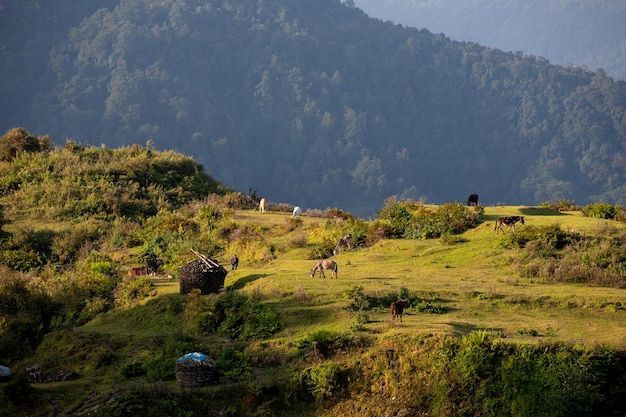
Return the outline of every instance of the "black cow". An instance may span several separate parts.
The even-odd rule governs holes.
[[[390,310],[393,321],[396,317],[399,317],[401,322],[402,322],[402,318],[403,312],[406,307],[408,304],[408,300],[397,300],[399,301],[392,302],[390,306]]]
[[[146,265],[145,269],[147,274],[154,273],[155,275],[158,271],[164,264],[163,260],[155,257],[151,258],[147,258],[146,261]]]
[[[478,198],[479,198],[477,194],[472,194],[468,197],[467,202],[467,206],[472,206],[470,205],[478,206]]]

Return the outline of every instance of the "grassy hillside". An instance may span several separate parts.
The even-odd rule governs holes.
[[[310,210],[295,220],[288,205],[270,202],[268,213],[258,213],[252,197],[237,193],[213,194],[182,199],[148,216],[121,217],[106,208],[77,217],[50,217],[37,210],[18,211],[17,193],[31,201],[46,181],[31,181],[0,196],[3,213],[0,259],[0,362],[15,371],[13,379],[0,385],[0,397],[10,415],[174,416],[321,415],[548,416],[624,415],[626,411],[626,296],[621,271],[624,223],[586,216],[580,211],[562,211],[541,207],[482,207],[480,211],[458,205],[444,207],[386,201],[379,219],[366,222],[338,209]],[[233,252],[241,259],[238,269],[227,273],[224,294],[179,294],[178,267],[195,257],[192,248],[209,255],[226,267]],[[427,213],[458,213],[478,220],[475,227],[435,239],[392,238],[397,214],[413,219],[404,233],[414,232]],[[216,360],[219,379],[213,386],[195,389],[183,388],[176,383],[175,366],[178,357],[198,350]],[[355,237],[356,247],[333,257],[338,264],[338,279],[309,277],[316,258],[349,231]],[[22,179],[25,172],[17,166],[30,166],[31,178],[38,178],[33,167],[72,153],[66,149],[18,156],[0,167]],[[137,148],[134,152],[87,148],[78,154],[125,154],[125,158],[164,158],[189,163],[182,156]],[[126,269],[140,265],[149,254],[164,259],[164,265],[155,276],[126,277]],[[499,216],[524,215],[525,225],[517,224],[515,232],[495,234],[494,223]],[[401,297],[410,301],[402,321],[390,319],[389,304]],[[95,174],[98,166],[77,164],[76,178],[83,178],[82,169]],[[77,188],[91,190],[89,180]],[[54,177],[52,167],[44,177]]]
[[[334,258],[339,264],[338,280],[309,277],[309,271],[316,262],[307,258],[306,249],[281,250],[276,259],[264,264],[249,264],[244,258],[238,269],[227,275],[226,286],[261,298],[288,310],[290,326],[283,333],[305,332],[319,328],[349,329],[352,318],[343,291],[361,285],[365,293],[378,294],[397,292],[403,287],[442,307],[441,314],[422,314],[410,308],[403,323],[391,323],[387,305],[371,310],[366,330],[375,334],[416,333],[443,333],[458,336],[477,330],[487,330],[514,342],[565,341],[592,345],[607,344],[621,348],[626,347],[626,308],[626,294],[623,289],[552,283],[539,279],[520,277],[516,267],[517,252],[500,247],[502,235],[493,232],[494,219],[506,215],[525,214],[526,225],[547,225],[558,223],[563,228],[594,234],[608,227],[623,229],[620,223],[588,218],[577,212],[556,213],[548,209],[521,207],[487,207],[480,226],[461,235],[458,243],[446,244],[439,240],[385,239],[368,248],[342,253]],[[239,225],[253,224],[278,229],[290,215],[283,213],[267,213],[263,215],[254,210],[234,214],[233,221]],[[288,234],[269,238],[266,244],[283,249],[287,241],[316,227],[324,227],[325,219],[305,217],[302,225]],[[313,307],[299,305],[292,296],[299,291],[311,295]],[[178,291],[178,282],[160,283],[159,292],[169,293]],[[310,315],[311,309],[329,319],[320,321]],[[531,335],[522,330],[537,330],[538,336]],[[222,263],[226,266],[228,254],[223,255]]]
[[[355,358],[378,350],[402,336],[436,338],[446,335],[460,340],[482,330],[490,339],[513,343],[552,346],[561,342],[584,348],[610,347],[623,351],[626,344],[626,295],[623,289],[552,283],[520,277],[515,268],[518,252],[501,248],[498,243],[503,238],[494,233],[492,219],[502,215],[526,213],[526,225],[558,224],[593,234],[607,227],[608,221],[587,218],[576,212],[556,214],[547,210],[524,207],[487,207],[480,226],[463,234],[456,244],[443,244],[441,240],[382,240],[370,247],[340,254],[335,258],[339,265],[338,280],[309,277],[309,271],[315,262],[307,258],[307,248],[290,249],[288,242],[328,223],[327,219],[305,216],[295,230],[280,234],[291,216],[283,212],[260,213],[251,210],[235,211],[231,219],[239,227],[260,227],[268,233],[265,245],[277,247],[276,258],[268,262],[256,262],[243,257],[239,269],[228,273],[225,288],[250,296],[277,312],[285,327],[270,338],[257,341],[231,341],[215,335],[192,336],[184,312],[177,309],[181,302],[191,303],[190,299],[179,294],[179,281],[166,277],[177,272],[167,269],[161,276],[150,278],[155,293],[131,308],[111,310],[72,330],[59,330],[48,334],[35,353],[12,365],[17,369],[37,363],[48,369],[72,368],[85,377],[75,381],[33,385],[33,392],[39,402],[41,415],[51,415],[51,403],[63,408],[62,415],[72,415],[84,412],[110,398],[133,392],[140,386],[143,400],[163,390],[169,395],[179,391],[170,378],[174,365],[171,359],[164,364],[165,386],[155,385],[159,378],[158,372],[132,378],[122,378],[119,371],[135,361],[145,361],[153,355],[167,356],[167,344],[179,355],[187,351],[201,350],[215,357],[226,346],[235,346],[248,357],[255,369],[254,378],[198,391],[211,398],[213,407],[229,410],[229,402],[218,402],[223,395],[238,398],[255,386],[274,387],[294,375],[294,369],[325,362],[325,358],[298,359],[296,352],[303,340],[327,331],[349,338],[342,350]],[[346,295],[357,286],[373,299],[398,294],[405,288],[420,300],[406,311],[402,323],[391,320],[387,304],[365,308],[367,319],[360,323],[350,304],[357,298]],[[322,402],[306,415],[325,415],[328,404]],[[291,415],[300,408],[296,404],[285,413],[276,415]],[[224,252],[219,259],[223,266],[227,264],[228,253]],[[359,415],[349,406],[347,415]],[[610,227],[621,228],[619,224],[611,223]],[[177,345],[173,339],[185,340]]]

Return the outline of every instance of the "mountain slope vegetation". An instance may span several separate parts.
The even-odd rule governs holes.
[[[471,193],[478,193],[485,203],[532,204],[562,198],[586,204],[600,200],[623,205],[626,83],[613,80],[603,72],[555,66],[543,59],[452,40],[443,35],[381,22],[335,0],[316,1],[266,0],[260,2],[176,0],[108,0],[73,9],[74,1],[51,4],[35,1],[13,2],[0,11],[3,20],[26,15],[33,30],[25,33],[2,26],[3,52],[2,100],[5,108],[0,123],[8,127],[27,126],[38,134],[113,147],[152,141],[159,149],[174,149],[192,156],[223,183],[241,190],[263,190],[267,198],[306,207],[342,207],[362,216],[373,215],[380,201],[391,195],[434,202],[462,201]],[[45,28],[54,26],[53,37]]]
[[[267,416],[379,415],[484,416],[622,416],[626,411],[626,296],[624,208],[598,203],[581,208],[568,201],[555,201],[551,207],[504,206],[470,207],[452,201],[438,206],[393,197],[381,202],[378,219],[366,221],[340,209],[310,209],[295,219],[288,204],[269,204],[266,214],[257,210],[258,197],[229,190],[212,179],[194,160],[179,153],[135,145],[116,148],[85,146],[70,141],[56,148],[47,136],[34,136],[23,129],[12,129],[0,139],[0,178],[7,178],[0,194],[0,363],[15,372],[9,380],[0,379],[2,412],[12,416]],[[239,268],[228,270],[223,293],[180,292],[179,267],[197,259],[199,251],[225,266],[234,252],[240,257]],[[202,388],[181,387],[177,382],[176,360],[191,352],[202,352],[214,360],[216,380]],[[317,259],[331,256],[336,241],[350,232],[354,246],[331,257],[339,264],[337,278],[310,276]],[[526,220],[507,233],[493,231],[495,218],[522,215]],[[402,320],[390,317],[389,304],[399,299],[408,301]],[[153,274],[127,275],[154,259],[163,261]]]
[[[455,40],[473,42],[507,51],[517,51],[547,58],[552,63],[564,66],[577,66],[593,69],[602,68],[611,76],[622,80],[626,79],[626,30],[622,22],[626,20],[626,5],[609,0],[581,1],[531,1],[521,2],[514,0],[495,1],[491,0],[447,0],[443,1],[403,0],[355,0],[355,6],[361,8],[370,16],[417,28],[426,28],[435,33],[443,33]]]

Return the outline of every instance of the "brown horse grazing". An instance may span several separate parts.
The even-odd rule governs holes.
[[[402,322],[402,318],[403,312],[406,307],[408,304],[408,300],[397,300],[399,301],[392,302],[390,306],[390,310],[392,318],[393,321],[397,317],[399,317],[401,322]]]
[[[497,234],[501,229],[504,233],[509,230],[515,231],[515,223],[520,222],[523,226],[525,223],[523,216],[509,216],[507,217],[502,217],[497,219],[494,229]],[[505,232],[503,227],[507,226],[507,230]]]
[[[337,276],[338,267],[336,262],[332,260],[320,260],[311,270],[310,277],[314,277],[317,270],[320,269],[320,278],[325,278],[324,270],[331,270],[336,280]]]

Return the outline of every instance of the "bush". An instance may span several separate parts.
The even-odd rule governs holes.
[[[582,209],[582,211],[587,217],[591,217],[603,219],[614,219],[624,210],[621,206],[617,206],[611,205],[604,203],[595,203],[587,206]]]
[[[151,351],[151,355],[143,360],[144,365],[146,369],[146,375],[151,379],[157,381],[168,381],[176,379],[176,368],[175,366],[176,360],[187,353],[195,351],[199,349],[196,340],[179,333],[158,336],[154,340],[154,345]]]
[[[22,128],[18,127],[8,131],[4,136],[0,137],[0,161],[11,161],[22,152],[28,152],[30,153],[50,150],[52,147],[52,142],[49,136],[34,137],[29,132]]]
[[[2,263],[15,271],[20,271],[25,272],[43,267],[47,263],[51,261],[53,257],[50,242],[57,234],[53,231],[44,229],[42,230],[35,230],[29,227],[23,227],[14,231],[2,244],[3,250],[0,250]]]
[[[422,206],[418,208],[417,212],[413,213],[410,225],[406,227],[405,238],[421,239],[438,238],[442,236],[459,234],[472,227],[475,227],[478,223],[478,213],[470,211],[467,207],[459,203],[447,203],[442,206],[437,208],[434,212],[429,210]]]
[[[359,311],[354,314],[352,322],[350,326],[350,329],[354,331],[361,331],[365,329],[365,324],[366,324],[370,321],[369,317],[370,316],[362,311]]]
[[[174,355],[156,355],[149,359],[146,364],[146,376],[155,381],[173,381],[176,377],[176,373],[174,364],[178,356]]]
[[[130,378],[147,375],[147,370],[143,361],[136,359],[131,359],[120,368],[120,374],[126,378]]]
[[[608,286],[618,288],[626,287],[626,242],[623,237],[604,237],[600,236],[595,238],[583,237],[575,232],[568,232],[561,230],[558,224],[540,227],[528,226],[519,232],[508,234],[502,237],[500,242],[503,247],[518,247],[523,249],[523,256],[520,261],[519,267],[520,275],[528,277],[541,277],[558,282],[572,282]]]
[[[2,333],[0,333],[0,361],[3,363],[18,360],[26,356],[35,350],[43,338],[44,334],[39,327],[39,324],[31,319],[17,318],[9,318],[3,325]]]
[[[13,376],[11,381],[3,387],[3,392],[7,399],[14,405],[19,406],[25,404],[30,401],[33,390],[26,375],[21,372]]]
[[[536,227],[537,226],[527,226],[522,230],[503,235],[500,241],[500,246],[508,248],[514,247],[525,248],[530,241],[536,244],[530,248],[537,248],[542,251],[548,250],[548,254],[555,250],[560,250],[571,244],[580,240],[580,236],[576,233],[567,232],[562,230],[558,224],[552,224],[552,225]]]
[[[412,217],[407,207],[407,203],[398,202],[396,197],[395,196],[385,199],[383,208],[378,213],[379,218],[388,222],[390,229],[391,237],[400,238],[404,236],[406,229],[410,223]]]
[[[301,372],[301,383],[308,387],[310,392],[316,400],[321,401],[329,399],[333,397],[347,389],[349,377],[349,371],[340,369],[342,368],[336,363],[326,363],[312,366]]]
[[[115,306],[121,308],[129,308],[139,303],[148,297],[156,295],[156,291],[150,279],[143,277],[129,277],[117,285],[113,293]]]
[[[298,342],[296,353],[298,357],[309,357],[319,359],[329,358],[335,355],[353,350],[365,346],[366,341],[359,336],[347,333],[322,329],[308,334]]]
[[[205,228],[209,230],[213,230],[219,222],[222,217],[222,213],[221,213],[220,209],[215,206],[208,205],[201,208],[198,217],[200,222]]]
[[[51,249],[54,257],[64,264],[68,264],[74,262],[79,256],[82,250],[87,250],[87,248],[93,248],[100,237],[107,228],[104,223],[97,221],[86,221],[56,236],[52,240]]]
[[[546,208],[550,208],[559,212],[566,211],[576,211],[582,209],[571,200],[566,200],[563,199],[550,202],[541,202],[540,207]]]
[[[0,314],[2,318],[0,330],[0,362],[10,359],[18,359],[35,349],[49,330],[53,317],[59,310],[59,306],[43,291],[37,288],[33,288],[28,285],[27,280],[19,278],[10,278],[5,282],[0,284]]]
[[[433,211],[423,204],[410,201],[397,202],[396,197],[389,197],[385,202],[385,206],[379,212],[380,219],[388,223],[391,230],[391,237],[399,238],[424,239],[437,238],[447,235],[459,234],[478,224],[479,213],[471,210],[459,203],[447,203]]]
[[[368,308],[370,305],[369,297],[365,294],[363,286],[354,286],[343,291],[343,297],[346,299],[351,300],[350,308],[354,311],[362,311]]]
[[[282,329],[284,325],[279,319],[278,314],[256,300],[237,293],[232,290],[217,297],[214,303],[208,303],[201,299],[196,301],[195,314],[191,310],[188,316],[191,320],[190,327],[196,328],[203,333],[217,332],[221,336],[234,340],[254,340],[267,338]],[[197,324],[193,323],[194,319]]]
[[[231,347],[224,347],[217,356],[216,360],[218,376],[221,382],[234,382],[246,380],[252,375],[252,370],[245,356]]]

